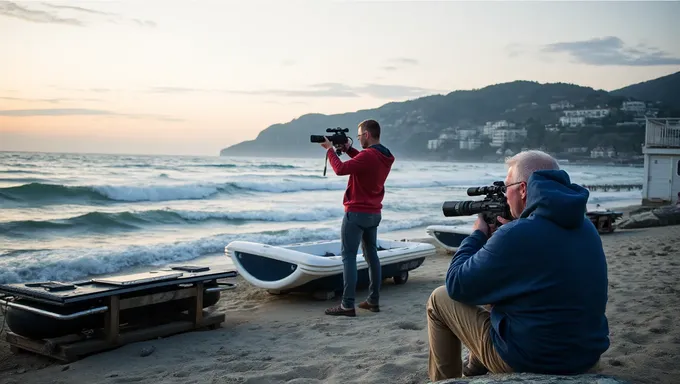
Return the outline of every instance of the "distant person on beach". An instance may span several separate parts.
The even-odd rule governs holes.
[[[514,221],[497,218],[503,224],[498,228],[490,227],[479,217],[475,223],[472,234],[463,241],[453,257],[447,273],[445,285],[434,290],[427,303],[427,317],[430,349],[428,370],[431,381],[493,373],[526,372],[553,374],[578,374],[590,371],[597,367],[601,355],[610,345],[608,323],[605,313],[608,295],[607,265],[600,237],[595,227],[584,214],[589,192],[584,188],[571,182],[567,173],[560,169],[554,158],[540,151],[524,151],[507,160],[506,195]],[[466,345],[471,354],[461,362],[461,342]]]
[[[341,234],[344,287],[342,300],[340,304],[325,311],[327,315],[355,316],[355,294],[357,282],[357,269],[356,256],[361,242],[363,254],[368,266],[370,280],[369,295],[366,301],[361,302],[358,307],[379,313],[379,293],[382,281],[380,261],[377,254],[377,231],[381,218],[382,202],[385,191],[384,185],[395,159],[389,150],[380,143],[381,127],[376,120],[365,120],[359,124],[357,137],[363,150],[359,151],[348,143],[342,150],[351,158],[343,163],[335,152],[331,143],[328,139],[320,145],[327,150],[328,159],[336,175],[350,175],[343,201],[345,212],[342,223]]]

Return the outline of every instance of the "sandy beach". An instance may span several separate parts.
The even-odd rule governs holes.
[[[66,365],[57,364],[36,355],[11,353],[3,335],[0,344],[0,381],[7,383],[254,383],[341,383],[427,383],[428,379],[426,371],[428,352],[425,303],[432,290],[442,284],[451,256],[441,249],[438,254],[412,273],[406,285],[396,286],[389,280],[383,285],[380,314],[359,310],[356,318],[324,316],[323,310],[339,300],[318,301],[298,295],[274,296],[249,285],[239,277],[237,289],[224,293],[216,310],[226,311],[227,319],[219,330],[195,332],[129,345]],[[635,383],[671,383],[680,381],[680,365],[673,362],[680,356],[680,323],[674,320],[680,307],[680,226],[620,231],[602,237],[608,259],[610,285],[608,311],[612,345],[602,358],[602,372]],[[153,348],[151,355],[141,357],[140,351]],[[367,293],[359,290],[358,299]]]

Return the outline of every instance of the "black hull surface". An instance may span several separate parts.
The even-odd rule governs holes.
[[[341,293],[343,290],[344,281],[342,272],[337,274],[323,277],[308,282],[300,286],[286,290],[286,292],[312,293],[317,292],[332,292]],[[417,268],[424,264],[425,256],[405,261],[387,265],[382,265],[381,270],[382,280],[393,279],[396,284],[404,284],[408,278],[408,272]],[[365,289],[370,285],[370,281],[368,271],[368,267],[357,271],[357,289]]]
[[[468,237],[468,235],[459,233],[446,232],[442,231],[436,231],[432,233],[437,239],[440,242],[448,247],[455,248],[459,247],[463,240]]]

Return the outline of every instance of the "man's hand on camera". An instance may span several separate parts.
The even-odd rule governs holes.
[[[348,142],[344,144],[342,148],[342,152],[347,152],[351,147],[351,146],[350,142]]]
[[[511,220],[508,220],[500,216],[497,216],[497,220],[502,224],[506,224],[511,222]]]
[[[473,231],[478,230],[482,231],[487,237],[491,235],[491,231],[489,226],[483,218],[481,214],[480,214],[475,222],[473,226]]]
[[[325,137],[325,141],[322,143],[320,143],[321,146],[327,150],[331,148],[332,148],[332,143],[329,141],[327,137]]]

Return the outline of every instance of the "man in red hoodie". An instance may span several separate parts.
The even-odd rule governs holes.
[[[370,282],[368,299],[357,306],[363,309],[379,312],[379,291],[382,280],[380,261],[377,254],[377,231],[381,218],[382,202],[385,190],[384,185],[395,159],[389,150],[380,143],[380,126],[376,120],[365,120],[358,125],[358,139],[363,150],[359,152],[348,143],[343,149],[350,159],[343,163],[335,152],[331,142],[327,139],[320,145],[327,150],[328,159],[337,176],[349,175],[348,185],[343,200],[345,210],[341,230],[344,287],[342,302],[337,306],[326,309],[325,314],[355,317],[355,295],[357,280],[357,269],[356,260],[359,244],[362,243],[363,256],[368,264]]]

